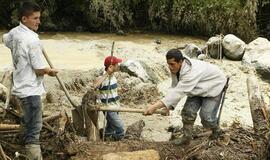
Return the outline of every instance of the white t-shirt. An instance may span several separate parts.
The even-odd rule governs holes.
[[[14,68],[13,75],[13,83],[12,94],[22,98],[35,95],[41,95],[45,92],[43,82],[43,76],[36,76],[34,69],[43,69],[46,67],[44,61],[42,53],[42,48],[38,34],[31,30],[20,22],[20,25],[14,28],[7,33],[3,35],[3,39],[4,43],[11,51]]]

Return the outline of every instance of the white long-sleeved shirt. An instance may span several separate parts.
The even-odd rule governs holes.
[[[224,73],[216,66],[206,62],[198,60],[189,59],[192,65],[190,66],[186,61],[186,60],[183,61],[182,66],[179,73],[179,82],[176,76],[176,74],[172,74],[172,84],[167,93],[165,97],[161,100],[165,105],[166,107],[170,107],[171,106],[175,107],[179,101],[183,98],[185,94],[190,97],[194,96],[207,97],[214,97],[220,94],[224,87],[226,83],[226,77]]]
[[[22,98],[35,95],[42,95],[45,91],[43,84],[43,76],[37,76],[34,69],[43,69],[46,67],[44,61],[42,53],[42,49],[38,34],[31,30],[20,22],[20,25],[14,28],[7,33],[3,35],[3,40],[5,45],[11,50],[12,58],[14,66],[13,77],[13,83],[12,94]]]

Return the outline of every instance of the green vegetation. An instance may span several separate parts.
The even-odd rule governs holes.
[[[222,33],[223,34],[232,33],[246,41],[252,40],[256,35],[256,14],[258,6],[258,0],[34,0],[44,8],[42,15],[42,21],[41,30],[46,31],[80,31],[103,32],[122,30],[126,31],[137,30],[153,31],[171,33],[185,33],[194,35],[211,36]],[[17,9],[21,1],[17,0],[10,1],[4,0],[0,0],[0,26],[6,28],[10,28],[18,24],[16,17]],[[264,0],[259,4],[266,4],[270,1]]]

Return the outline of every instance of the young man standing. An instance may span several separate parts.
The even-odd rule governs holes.
[[[94,88],[99,90],[99,99],[101,103],[109,107],[116,108],[120,107],[119,101],[119,97],[117,91],[117,81],[114,75],[114,72],[118,71],[118,63],[122,63],[122,60],[117,58],[113,56],[109,56],[105,58],[104,63],[105,67],[105,71],[103,75],[97,78],[94,84]],[[124,136],[124,125],[120,117],[118,112],[107,112],[107,113],[106,117],[107,123],[105,130],[106,131],[104,136],[107,137],[111,137],[115,140],[121,140]]]
[[[22,123],[24,132],[23,133],[23,138],[25,145],[27,155],[29,159],[34,160],[41,160],[42,158],[39,139],[42,126],[42,116],[41,95],[45,92],[44,88],[43,79],[45,74],[52,76],[56,76],[57,70],[51,69],[46,67],[43,59],[42,48],[40,40],[36,31],[38,30],[40,23],[41,8],[37,4],[33,2],[24,2],[19,10],[19,16],[20,24],[16,27],[9,31],[8,33],[3,35],[3,39],[4,43],[11,51],[14,68],[13,73],[13,81],[12,94],[16,96],[20,99],[22,107],[23,112]]]
[[[166,57],[168,63],[172,78],[172,86],[169,90],[167,95],[163,99],[148,107],[145,111],[144,115],[151,115],[157,109],[165,107],[170,108],[174,108],[184,95],[185,94],[188,96],[181,113],[183,125],[183,137],[172,142],[176,145],[188,144],[192,138],[192,131],[193,125],[197,116],[197,112],[200,110],[200,116],[202,125],[206,128],[212,129],[212,134],[209,138],[216,138],[220,135],[221,131],[217,123],[217,114],[219,106],[221,99],[221,95],[224,87],[227,81],[224,74],[217,66],[198,60],[186,59],[178,49],[172,49],[167,52]]]

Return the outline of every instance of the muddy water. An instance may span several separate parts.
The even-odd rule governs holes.
[[[98,68],[103,66],[103,58],[111,54],[111,46],[113,41],[115,41],[114,55],[120,57],[124,60],[129,59],[144,59],[155,62],[159,62],[164,60],[164,53],[169,49],[175,47],[179,47],[183,46],[188,43],[194,43],[198,45],[202,45],[206,42],[203,38],[191,37],[187,36],[175,35],[153,34],[129,34],[126,36],[118,36],[114,34],[102,34],[80,33],[40,33],[40,37],[43,45],[55,67],[59,69],[78,70],[86,70],[98,67]],[[4,46],[2,42],[0,44],[0,70],[5,70],[11,67],[11,58],[9,49]],[[155,41],[160,40],[162,44],[156,44]],[[0,35],[2,38],[2,34],[7,31],[0,31]]]

